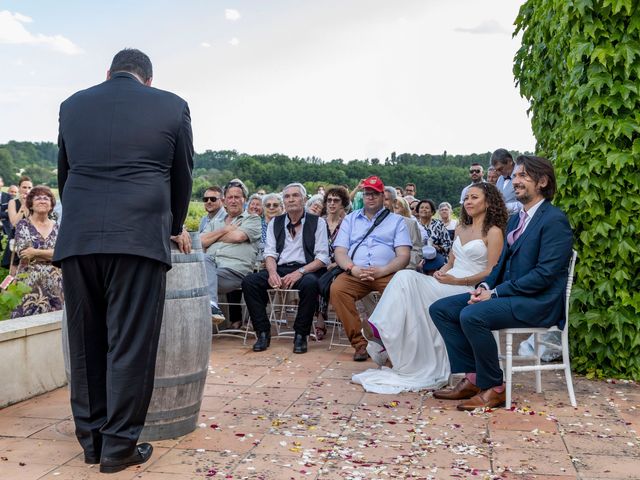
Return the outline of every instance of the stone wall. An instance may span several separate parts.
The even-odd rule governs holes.
[[[65,385],[67,381],[65,374],[61,337],[62,329],[62,311],[8,320],[0,321],[0,408],[52,390]]]

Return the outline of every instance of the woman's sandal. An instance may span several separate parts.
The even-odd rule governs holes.
[[[326,326],[321,326],[323,327],[316,326],[315,329],[315,335],[317,340],[319,341],[325,338],[326,334],[327,334],[327,330]]]

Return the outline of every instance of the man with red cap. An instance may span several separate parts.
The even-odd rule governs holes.
[[[355,348],[354,361],[367,361],[367,341],[361,333],[362,326],[355,303],[373,291],[382,292],[391,279],[394,273],[405,268],[409,262],[412,243],[403,218],[384,208],[384,184],[378,176],[372,176],[360,182],[363,192],[364,207],[346,216],[341,225],[337,238],[334,243],[336,263],[345,271],[336,278],[331,287],[330,294],[330,301],[343,325],[351,344]]]

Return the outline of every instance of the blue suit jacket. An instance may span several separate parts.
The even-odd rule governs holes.
[[[529,324],[542,327],[558,325],[561,329],[564,325],[564,297],[567,279],[568,267],[572,251],[573,236],[566,214],[546,200],[537,210],[524,232],[512,246],[508,246],[506,236],[502,252],[498,262],[485,281],[491,289],[495,288],[499,297],[511,297],[511,307],[515,318]],[[519,221],[519,216],[512,216],[507,227],[508,232],[515,230]]]

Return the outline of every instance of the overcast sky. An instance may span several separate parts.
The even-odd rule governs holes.
[[[56,141],[58,104],[75,91],[103,81],[113,55],[123,47],[136,47],[148,54],[154,65],[154,86],[177,93],[190,103],[196,151],[234,149],[249,153],[280,153],[303,156],[318,156],[324,159],[385,158],[391,153],[460,153],[485,152],[500,147],[516,150],[533,150],[535,143],[526,113],[527,104],[518,94],[512,74],[513,57],[520,40],[512,38],[513,26],[521,0],[213,0],[110,2],[0,0],[0,144],[10,140]]]

